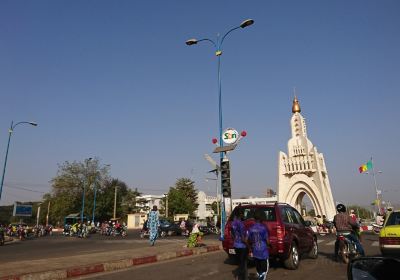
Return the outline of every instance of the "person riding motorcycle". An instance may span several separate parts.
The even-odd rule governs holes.
[[[359,227],[358,223],[354,222],[349,215],[346,214],[346,207],[342,204],[338,204],[336,207],[338,214],[335,215],[333,221],[335,227],[338,235],[341,232],[351,232],[350,234],[346,235],[347,238],[352,241],[356,244],[357,249],[361,256],[365,256],[364,250],[356,235],[355,236],[354,229],[360,228]],[[339,245],[338,238],[335,243],[335,256],[336,260],[338,257]]]

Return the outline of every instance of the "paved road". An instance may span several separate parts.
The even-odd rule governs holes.
[[[228,262],[225,252],[218,252],[200,256],[174,260],[157,264],[143,266],[123,271],[95,276],[87,277],[81,279],[88,279],[109,280],[113,279],[126,280],[130,279],[141,280],[155,279],[162,280],[182,279],[197,280],[219,280],[234,279],[233,274],[237,266]],[[316,279],[320,280],[322,279],[326,280],[347,279],[345,264],[337,263],[332,260],[334,245],[334,236],[325,236],[319,238],[319,256],[317,260],[302,258],[299,269],[294,271],[286,269],[279,264],[272,264],[269,272],[268,279],[273,280],[288,280],[307,279],[311,280]],[[364,235],[363,242],[367,256],[374,256],[379,255],[378,239],[376,235]],[[249,280],[255,279],[255,268],[250,266],[249,270],[250,276]]]
[[[137,248],[147,248],[149,245],[147,239],[140,239],[139,235],[140,231],[138,230],[129,230],[128,234],[125,238],[118,236],[114,237],[110,236],[103,236],[99,234],[92,234],[89,238],[83,239],[75,237],[65,237],[60,233],[56,233],[52,236],[48,236],[37,238],[28,239],[24,241],[19,241],[5,244],[5,246],[0,247],[0,262],[24,260],[31,260],[43,258],[58,257],[63,257],[76,254],[92,253],[97,252],[106,252],[108,251],[126,249],[128,245]],[[156,243],[160,246],[168,243],[181,241],[187,237],[179,236],[172,236],[158,239]],[[211,234],[204,237],[207,239],[218,239],[217,235]]]

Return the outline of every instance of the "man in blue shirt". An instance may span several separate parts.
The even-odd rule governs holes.
[[[235,279],[242,280],[247,280],[247,261],[248,249],[246,243],[246,235],[247,235],[245,227],[243,221],[244,216],[244,212],[242,208],[238,208],[237,211],[234,211],[234,218],[231,229],[233,240],[234,238],[234,244],[235,252],[239,259],[239,266],[237,274]]]
[[[269,256],[268,243],[269,245],[268,236],[268,230],[266,226],[261,222],[265,221],[265,212],[259,207],[254,214],[255,224],[250,227],[248,231],[248,242],[250,246],[252,252],[256,267],[258,278],[260,280],[265,280],[267,276],[269,265],[269,259],[268,261]]]

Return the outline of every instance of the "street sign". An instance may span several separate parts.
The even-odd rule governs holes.
[[[214,153],[226,152],[234,150],[236,148],[237,144],[232,144],[234,145],[230,145],[221,147],[216,147],[213,152]]]
[[[23,205],[15,203],[14,202],[13,216],[22,216],[31,217],[32,215],[32,205]]]
[[[231,128],[227,128],[222,134],[222,138],[223,142],[229,145],[233,144],[237,142],[239,138],[238,132],[235,129]]]

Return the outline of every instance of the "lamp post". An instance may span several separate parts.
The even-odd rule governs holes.
[[[81,215],[81,222],[83,225],[84,211],[85,197],[85,193],[86,185],[88,180],[87,175],[87,171],[89,162],[93,159],[91,158],[89,158],[85,160],[85,176],[83,184],[82,204]]]
[[[97,179],[99,178],[98,176],[100,171],[98,172],[96,172],[94,179],[93,185],[94,189],[94,200],[93,204],[92,221],[94,225],[95,213],[96,203],[97,187]],[[106,164],[105,167],[108,168],[112,165],[110,164]]]
[[[215,48],[215,54],[218,58],[217,62],[218,84],[218,94],[219,128],[219,143],[221,147],[223,146],[222,135],[223,130],[222,125],[223,127],[222,114],[222,100],[221,77],[221,64],[222,46],[225,39],[227,35],[231,33],[231,32],[240,28],[244,28],[250,26],[255,23],[253,19],[248,19],[244,21],[238,26],[232,28],[228,31],[220,38],[220,34],[217,34],[217,40],[215,43],[212,39],[204,38],[199,40],[195,39],[190,39],[185,42],[189,46],[194,45],[202,41],[207,41],[211,43]],[[225,216],[225,203],[222,199],[221,208],[221,239],[225,238],[224,237],[224,230],[226,217]],[[222,160],[224,156],[224,152],[220,152],[220,160]],[[221,188],[223,187],[221,183]],[[222,181],[222,175],[221,178]],[[222,193],[222,188],[221,192]]]
[[[96,204],[96,192],[97,194],[96,180],[97,176],[96,175],[94,182],[93,181],[94,191],[94,200],[93,205],[92,220],[93,225],[94,223],[95,212]]]
[[[380,171],[375,171],[373,162],[373,158],[371,157],[372,168],[372,172],[371,174],[373,177],[375,189],[376,197],[376,205],[378,209],[377,208],[377,213],[380,214],[381,212],[380,200],[382,199],[382,192],[379,190],[378,189],[376,177],[376,173],[380,174],[384,172]],[[364,174],[369,174],[369,172],[365,172]],[[379,199],[379,195],[381,195],[381,199]]]
[[[33,122],[22,121],[15,124],[14,124],[12,120],[9,130],[9,134],[7,147],[6,154],[4,162],[3,171],[0,188],[0,201],[1,199],[2,189],[3,187],[5,175],[6,168],[8,156],[9,148],[11,137],[12,134],[16,126],[20,124],[29,124],[33,126],[37,126],[37,123]]]
[[[165,198],[165,217],[168,218],[168,193],[164,194]]]
[[[39,222],[40,216],[41,204],[43,203],[39,203],[38,206],[37,210],[36,225],[36,229],[38,229]]]

